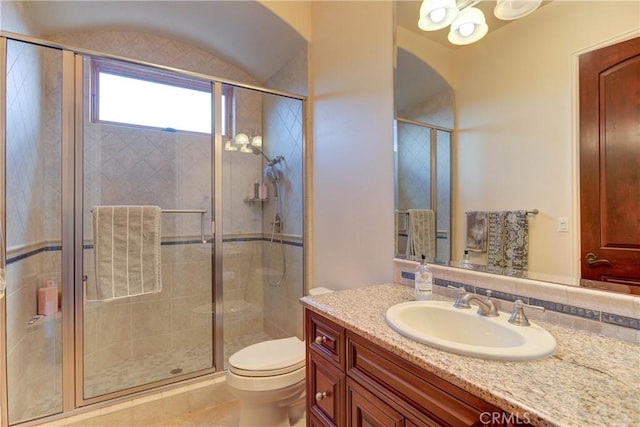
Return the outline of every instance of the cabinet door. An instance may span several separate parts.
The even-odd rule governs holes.
[[[345,375],[328,361],[311,350],[308,360],[309,365],[308,369],[309,375],[307,386],[307,406],[313,414],[327,426],[340,426],[344,425],[343,421],[344,413],[344,405]]]
[[[308,426],[311,427],[325,427],[325,423],[324,423],[320,420],[314,415],[313,414],[309,414],[308,419],[309,417],[309,422]]]
[[[348,426],[357,427],[405,427],[405,422],[404,417],[399,413],[352,380],[347,378],[347,416]]]

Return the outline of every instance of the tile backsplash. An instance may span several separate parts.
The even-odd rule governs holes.
[[[500,311],[511,312],[513,308],[513,301],[520,299],[529,304],[544,307],[546,311],[528,310],[527,315],[531,319],[544,321],[613,337],[640,344],[640,297],[578,287],[497,275],[438,265],[431,265],[434,276],[434,293],[455,297],[456,291],[447,286],[459,287],[463,286],[466,291],[485,295],[489,289]],[[417,262],[395,259],[394,264],[394,282],[402,285],[413,286],[414,272]]]

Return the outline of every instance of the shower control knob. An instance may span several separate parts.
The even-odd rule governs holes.
[[[315,400],[319,402],[320,401],[324,400],[327,396],[327,393],[325,392],[317,392],[315,395]]]
[[[314,341],[316,344],[321,345],[321,344],[326,342],[327,340],[326,336],[317,336]]]

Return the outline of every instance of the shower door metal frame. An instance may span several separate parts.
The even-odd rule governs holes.
[[[0,37],[0,231],[3,237],[0,242],[2,246],[0,249],[0,268],[4,270],[6,275],[6,164],[6,92],[7,52],[7,39],[4,37]],[[6,338],[6,288],[0,296],[0,426],[8,424],[8,372]]]
[[[72,390],[74,381],[74,357],[64,357],[64,355],[74,355],[74,326],[77,318],[74,309],[74,301],[77,297],[74,265],[76,250],[74,243],[74,223],[75,219],[74,210],[74,195],[75,191],[74,172],[75,167],[74,160],[75,128],[74,124],[76,112],[75,87],[75,54],[70,51],[62,50],[62,62],[61,161],[61,184],[62,254],[61,258],[62,276],[62,346],[62,412],[71,411],[75,406],[75,400],[73,394],[65,393],[65,390]],[[63,298],[66,293],[67,298]]]
[[[0,227],[6,237],[6,179],[5,175],[6,119],[6,61],[7,41],[11,40],[61,50],[63,60],[61,160],[62,164],[62,219],[63,329],[62,355],[63,361],[62,412],[41,419],[58,418],[75,409],[118,399],[131,398],[142,393],[154,393],[161,387],[214,374],[221,374],[224,370],[222,275],[223,252],[222,191],[222,161],[223,145],[221,131],[221,118],[216,112],[221,110],[222,85],[228,85],[302,101],[302,115],[303,195],[303,212],[308,212],[308,202],[305,192],[310,184],[306,157],[307,97],[292,93],[257,86],[222,78],[86,49],[80,49],[26,35],[0,30]],[[88,56],[121,61],[179,74],[184,76],[211,83],[214,131],[211,135],[212,153],[212,231],[214,245],[212,282],[215,311],[212,340],[213,344],[213,368],[203,370],[87,399],[83,397],[84,381],[83,374],[83,267],[82,263],[83,231],[82,217],[83,183],[83,58]],[[6,340],[6,294],[0,300],[0,315],[3,321],[0,325],[0,425],[8,425],[8,398]],[[308,222],[303,220],[303,291],[306,291],[309,249]],[[0,268],[5,268],[4,246],[1,252]]]
[[[223,151],[222,134],[222,118],[219,113],[222,109],[222,82],[212,82],[212,121],[214,128],[212,135],[212,149],[213,159],[211,179],[211,187],[213,192],[211,226],[213,237],[214,258],[212,275],[213,279],[215,300],[213,334],[214,358],[214,369],[221,367],[220,372],[224,370],[224,333],[223,324],[224,320],[223,301],[223,244],[222,240],[223,236],[222,205],[222,155]]]

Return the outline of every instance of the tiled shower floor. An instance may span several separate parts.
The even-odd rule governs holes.
[[[98,396],[116,390],[120,390],[161,379],[169,378],[171,370],[179,368],[185,373],[210,367],[212,363],[211,344],[187,349],[179,349],[164,353],[151,355],[135,360],[125,360],[114,366],[91,374],[86,378],[85,387],[88,396]],[[28,402],[24,413],[19,416],[15,414],[11,418],[17,422],[58,413],[61,411],[61,395],[59,393],[37,401]],[[225,361],[235,352],[251,344],[273,338],[264,332],[260,331],[253,334],[247,334],[229,339],[225,339]],[[202,420],[209,419],[209,423],[198,424],[200,415],[194,414],[185,415],[183,424],[166,424],[170,426],[177,425],[198,426],[203,425],[224,427],[228,416],[224,416],[212,418],[223,424],[211,424],[209,416],[217,411],[228,411],[234,415],[236,411],[231,404],[229,408],[209,408],[202,413]]]

